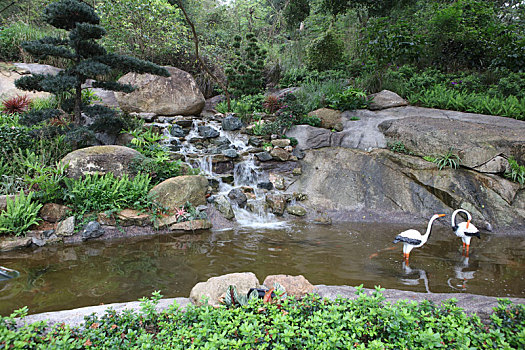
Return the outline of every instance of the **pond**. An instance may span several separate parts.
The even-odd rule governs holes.
[[[76,245],[59,245],[6,253],[0,255],[0,265],[19,271],[21,276],[0,282],[0,314],[4,316],[27,304],[31,314],[92,305],[136,300],[160,289],[165,297],[188,297],[191,289],[195,284],[210,277],[235,272],[253,271],[262,283],[266,276],[272,274],[304,275],[312,284],[343,285],[373,287],[377,285],[387,288],[424,292],[463,292],[502,297],[525,297],[525,237],[482,234],[481,240],[473,240],[469,258],[462,257],[461,240],[454,236],[449,226],[435,226],[429,241],[426,245],[412,252],[409,267],[403,263],[402,245],[393,245],[392,240],[400,232],[409,228],[424,230],[426,225],[392,225],[372,223],[349,223],[329,226],[309,225],[289,225],[278,229],[260,228],[242,228],[224,231],[210,231],[202,234],[182,236],[160,235],[109,241],[94,241]]]

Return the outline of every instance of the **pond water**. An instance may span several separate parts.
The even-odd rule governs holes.
[[[448,226],[435,226],[429,241],[426,245],[412,252],[408,268],[403,262],[402,246],[392,244],[393,237],[407,228],[425,229],[425,225],[391,225],[364,223],[350,223],[342,225],[323,226],[313,225],[293,225],[277,229],[259,228],[242,228],[235,230],[206,232],[202,234],[178,237],[169,235],[161,235],[112,241],[96,241],[75,245],[60,245],[0,254],[0,265],[19,271],[21,276],[0,282],[0,314],[5,316],[26,304],[33,313],[75,308],[84,306],[136,300],[160,289],[165,297],[188,297],[191,289],[195,284],[210,277],[228,273],[249,271],[254,272],[262,283],[266,276],[272,274],[304,275],[312,284],[343,285],[373,287],[377,285],[387,288],[425,292],[462,292],[503,297],[525,297],[525,237],[482,234],[482,240],[473,240],[469,259],[462,256],[461,243]]]

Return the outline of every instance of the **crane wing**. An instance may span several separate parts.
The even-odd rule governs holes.
[[[421,234],[416,230],[408,230],[401,233],[395,238],[394,243],[403,242],[403,243],[407,243],[413,245],[418,245],[422,243],[421,236]]]

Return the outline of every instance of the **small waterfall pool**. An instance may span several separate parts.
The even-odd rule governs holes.
[[[21,276],[13,279],[0,281],[0,315],[7,315],[17,308],[27,305],[32,313],[135,300],[159,289],[165,297],[187,297],[195,284],[210,277],[228,273],[250,271],[256,274],[261,283],[268,274],[304,275],[312,284],[377,286],[423,292],[462,292],[503,297],[525,297],[525,237],[482,235],[482,239],[473,241],[469,258],[462,257],[461,242],[447,226],[435,226],[430,241],[424,246],[412,252],[409,267],[403,264],[402,247],[391,243],[396,234],[410,227],[421,229],[425,226],[354,223],[326,226],[289,223],[279,228],[252,227],[183,236],[161,235],[110,241],[88,241],[82,244],[49,246],[1,254],[0,265],[19,271]]]

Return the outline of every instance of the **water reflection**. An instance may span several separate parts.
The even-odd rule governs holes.
[[[429,287],[429,283],[426,271],[422,269],[414,269],[410,268],[409,264],[404,261],[402,265],[404,274],[404,278],[401,278],[401,282],[405,285],[419,285],[420,281],[423,281],[424,286],[427,293],[431,293]]]
[[[15,278],[19,276],[19,272],[15,270],[10,269],[2,266],[0,266],[0,281],[9,280],[7,279]]]
[[[467,290],[467,281],[474,279],[476,270],[465,270],[469,268],[469,259],[468,254],[462,256],[461,260],[454,266],[454,272],[455,276],[448,279],[447,283],[449,287],[456,290],[465,291]]]

